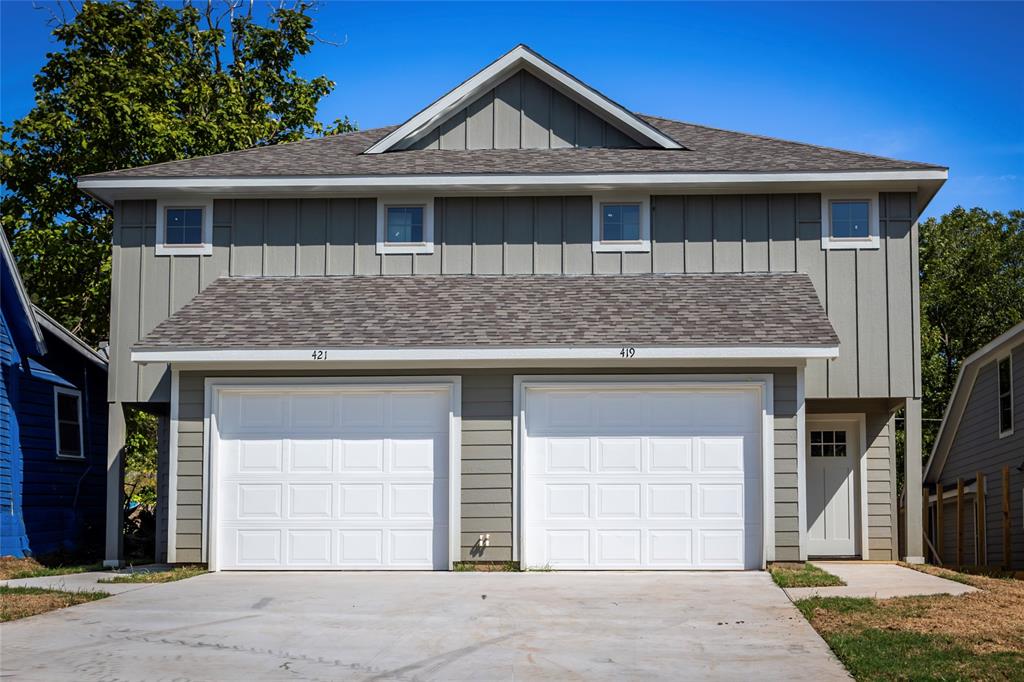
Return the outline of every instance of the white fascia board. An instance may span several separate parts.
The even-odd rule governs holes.
[[[472,175],[453,174],[435,175],[371,176],[304,176],[204,177],[156,178],[142,177],[120,178],[81,178],[77,186],[84,190],[146,190],[209,191],[282,190],[326,190],[334,188],[368,189],[453,188],[457,187],[506,189],[513,188],[574,187],[581,191],[591,188],[627,188],[634,187],[764,185],[802,183],[833,183],[946,181],[949,172],[942,169],[913,170],[826,172],[733,173],[729,172],[685,173],[528,174],[512,175],[494,174]]]
[[[318,363],[344,362],[351,363],[366,362],[507,361],[513,362],[559,360],[668,360],[711,359],[715,360],[784,359],[838,358],[838,347],[668,347],[614,346],[616,347],[549,348],[496,347],[492,348],[346,349],[327,349],[321,348],[265,350],[148,350],[132,351],[131,358],[132,362],[189,363],[311,362]],[[633,354],[627,357],[622,354],[631,350]]]
[[[557,84],[561,89],[582,100],[593,108],[618,122],[645,140],[664,149],[681,149],[681,145],[625,109],[541,57],[524,46],[519,45],[443,96],[366,150],[367,154],[383,153],[394,147],[407,138],[422,134],[442,122],[446,117],[492,87],[520,66],[528,65],[533,71]]]

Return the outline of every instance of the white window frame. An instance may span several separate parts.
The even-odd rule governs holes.
[[[828,250],[855,249],[880,249],[880,234],[879,195],[877,191],[865,192],[821,193],[821,210],[822,214],[821,229],[821,248]],[[836,201],[866,201],[869,205],[869,214],[868,218],[869,236],[862,238],[845,238],[832,236],[831,215],[831,204]]]
[[[592,196],[593,218],[593,232],[592,239],[594,252],[649,252],[651,248],[650,234],[651,226],[650,196],[634,194],[597,194]],[[606,241],[602,239],[603,225],[603,207],[607,204],[640,204],[640,239],[627,241]]]
[[[422,195],[401,195],[393,196],[377,197],[376,254],[434,254],[434,197]],[[387,211],[388,207],[423,207],[423,241],[415,243],[390,243],[386,241],[387,227]]]
[[[82,396],[81,391],[58,386],[54,386],[53,396],[54,404],[54,419],[55,449],[57,458],[61,459],[78,460],[85,459],[84,438],[84,427],[82,405]],[[69,395],[76,399],[78,418],[79,455],[61,453],[61,449],[59,407],[59,395]]]
[[[187,199],[177,200],[157,199],[156,216],[156,233],[155,254],[159,256],[182,255],[211,255],[213,248],[212,242],[213,230],[213,200],[200,198],[193,200]],[[166,244],[166,213],[168,209],[202,209],[202,244]]]
[[[995,367],[996,373],[997,404],[996,415],[996,425],[999,438],[1005,438],[1013,435],[1014,431],[1014,407],[1013,374],[1013,364],[1012,353],[1009,353],[996,359]],[[1003,361],[1008,362],[1010,379],[1008,390],[1010,405],[1010,424],[1008,429],[1003,431],[1001,421],[1001,400],[1004,391],[1000,381],[1000,366]]]

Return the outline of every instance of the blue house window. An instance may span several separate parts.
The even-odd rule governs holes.
[[[641,240],[641,205],[637,203],[604,203],[602,209],[601,242],[616,242],[623,241],[633,242]]]
[[[83,441],[81,399],[81,393],[77,390],[55,387],[54,389],[57,456],[64,458],[84,458]]]
[[[871,236],[869,228],[870,204],[869,200],[834,200],[830,204],[832,237],[838,239],[867,239]]]

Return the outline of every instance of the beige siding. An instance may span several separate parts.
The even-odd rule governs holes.
[[[158,364],[140,367],[130,362],[129,347],[218,275],[474,274],[576,274],[634,272],[800,271],[809,274],[841,340],[840,357],[834,361],[815,360],[807,363],[807,398],[912,397],[919,374],[914,258],[917,234],[909,220],[913,194],[883,194],[882,247],[878,250],[826,252],[820,248],[820,198],[817,194],[653,196],[652,251],[638,254],[593,253],[591,199],[587,196],[545,197],[439,197],[435,202],[435,253],[430,255],[376,255],[375,199],[221,200],[214,202],[214,247],[212,256],[156,256],[153,250],[155,201],[118,202],[114,230],[110,400],[120,402],[168,402],[169,382],[166,368]]]
[[[540,149],[574,147],[610,147],[619,148],[644,146],[614,124],[601,118],[549,86],[528,72],[521,70],[465,106],[412,142],[400,143],[398,148],[455,150],[476,149]]]

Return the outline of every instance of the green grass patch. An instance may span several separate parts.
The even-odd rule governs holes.
[[[826,610],[842,614],[861,613],[873,611],[878,609],[878,602],[871,598],[835,597],[824,597],[817,596],[798,600],[794,604],[810,622],[816,610]]]
[[[958,645],[948,637],[910,632],[866,628],[859,631],[823,634],[823,637],[856,680],[876,681],[905,680],[1024,680],[1024,654],[1004,653],[978,654]]]
[[[93,601],[107,597],[108,593],[87,591],[75,592],[28,587],[12,587],[0,586],[0,622],[6,622],[62,608]]]
[[[838,577],[829,573],[810,563],[801,564],[774,564],[769,569],[773,579],[778,586],[784,588],[842,586],[846,584]]]
[[[142,571],[115,575],[110,578],[100,579],[99,583],[119,584],[124,583],[165,583],[194,577],[208,572],[205,566],[196,565],[176,567],[169,570],[148,572]]]

